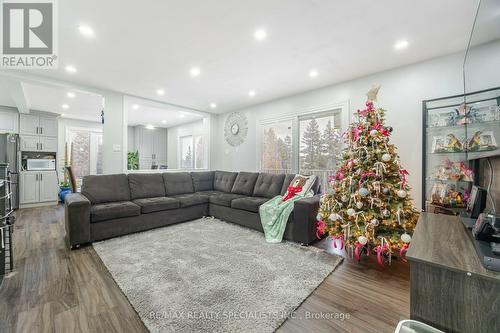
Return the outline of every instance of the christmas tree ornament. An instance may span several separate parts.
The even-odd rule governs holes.
[[[376,136],[378,133],[379,132],[375,129],[374,129],[370,131],[370,135],[372,136]]]
[[[321,215],[318,213],[316,217],[316,220],[319,221],[322,219]]]
[[[384,195],[385,193],[386,195],[390,193],[390,189],[388,187],[384,187],[382,191]]]
[[[393,131],[393,127],[389,126],[386,127],[386,128],[388,132],[392,132]]]
[[[383,217],[389,217],[390,215],[390,211],[386,209],[385,208],[382,212]]]
[[[403,241],[405,243],[410,243],[412,238],[409,234],[405,233],[401,235],[401,241]]]
[[[358,242],[363,245],[367,244],[368,243],[368,239],[364,236],[359,236],[358,238]]]
[[[330,220],[332,221],[336,221],[341,219],[341,216],[336,213],[332,213],[329,217]]]
[[[341,198],[342,203],[343,202],[347,202],[349,199],[347,195],[343,195]]]
[[[355,210],[352,208],[348,208],[346,212],[348,216],[354,216],[355,214]]]
[[[363,207],[363,203],[360,201],[359,200],[356,204],[356,206],[359,210],[360,209]]]
[[[373,218],[370,222],[373,226],[377,226],[379,225],[379,221],[375,218]]]
[[[367,188],[361,187],[358,191],[359,195],[363,197],[365,197],[369,195],[370,193],[368,189]]]
[[[391,155],[387,153],[386,153],[382,155],[382,161],[387,162],[389,162],[391,159]]]
[[[397,191],[397,195],[401,198],[405,198],[407,196],[407,192],[405,190],[401,189]]]

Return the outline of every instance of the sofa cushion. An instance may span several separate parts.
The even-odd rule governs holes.
[[[132,173],[128,175],[129,186],[130,186],[131,199],[151,198],[156,197],[165,197],[165,186],[163,180],[162,174],[158,173],[144,174],[136,173]]]
[[[209,198],[209,203],[229,207],[231,206],[231,202],[232,200],[245,197],[246,196],[238,194],[230,193],[221,193],[219,194],[210,195]]]
[[[213,188],[215,191],[219,191],[223,192],[230,193],[235,181],[237,174],[236,172],[216,171],[215,170],[214,179],[214,184]]]
[[[128,178],[126,174],[115,174],[111,175],[92,175],[83,177],[81,192],[92,204],[96,204],[108,202],[129,201],[130,199],[130,192]]]
[[[232,188],[230,193],[243,194],[241,195],[252,196],[253,192],[257,178],[259,174],[257,173],[243,172],[239,172],[235,180]]]
[[[205,172],[192,172],[191,175],[195,192],[206,191],[208,191],[213,190],[214,176],[215,172],[213,171],[209,171]]]
[[[198,193],[194,193],[192,194],[187,194],[177,195],[172,198],[174,198],[180,202],[180,207],[188,207],[201,204],[205,204],[209,202],[209,196]]]
[[[280,196],[281,194],[282,196],[286,194],[288,187],[294,178],[295,178],[296,174],[286,174],[284,180],[281,190]]]
[[[154,197],[150,198],[143,198],[134,200],[133,202],[141,207],[141,213],[148,213],[167,210],[175,209],[179,208],[180,204],[179,200],[169,197]]]
[[[278,174],[260,173],[257,179],[253,192],[253,197],[259,197],[272,198],[281,194],[281,191],[285,177],[285,174]]]
[[[247,197],[243,198],[238,198],[231,201],[231,208],[244,210],[257,213],[259,212],[259,208],[261,205],[269,200],[269,198],[259,197]]]
[[[140,215],[141,207],[129,201],[121,201],[119,202],[114,202],[104,203],[92,205],[90,210],[91,214],[91,222],[97,222],[120,218],[136,216]]]
[[[194,192],[193,182],[191,176],[188,172],[177,172],[173,173],[163,173],[163,178],[165,186],[167,196],[172,196],[181,194],[192,193]]]

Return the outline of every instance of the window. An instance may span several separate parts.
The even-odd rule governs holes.
[[[320,178],[322,189],[328,188],[328,177],[334,173],[337,161],[337,156],[340,152],[342,143],[340,132],[342,125],[342,110],[346,109],[346,107],[334,107],[326,111],[310,112],[289,117],[284,120],[268,121],[262,124],[260,152],[260,171],[271,173],[299,173],[309,175],[316,175]]]
[[[203,136],[195,136],[194,139],[194,157],[195,155],[194,165],[195,169],[203,169],[207,167],[206,163],[207,159],[206,156],[206,152],[205,141]]]
[[[180,158],[180,162],[181,168],[186,169],[192,169],[193,167],[193,136],[183,136],[185,137],[180,137],[180,151],[181,153]]]
[[[75,177],[79,180],[84,176],[92,174],[102,174],[102,133],[89,129],[81,128],[68,128],[66,132],[66,150],[67,152],[66,161],[72,168]]]
[[[263,126],[263,136],[261,154],[261,171],[271,173],[288,173],[292,171],[292,120],[270,123]]]

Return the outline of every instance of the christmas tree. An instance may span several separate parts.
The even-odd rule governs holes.
[[[408,246],[419,215],[408,194],[410,190],[407,180],[408,172],[402,168],[394,145],[388,142],[393,128],[385,126],[385,110],[374,106],[379,87],[374,87],[369,91],[365,109],[357,111],[356,121],[350,125],[345,134],[345,146],[335,174],[329,181],[331,188],[321,197],[317,228],[319,237],[327,232],[335,247],[344,248],[359,260],[361,255],[373,253],[377,254],[378,263],[382,265],[398,252],[402,258]]]

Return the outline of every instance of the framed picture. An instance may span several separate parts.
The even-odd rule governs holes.
[[[459,152],[463,152],[463,146],[462,141],[457,138],[454,133],[450,133],[445,136],[438,136],[434,137],[432,151],[434,153],[442,153]]]
[[[443,152],[444,150],[446,138],[445,136],[435,136],[433,139],[432,152],[435,153]]]

